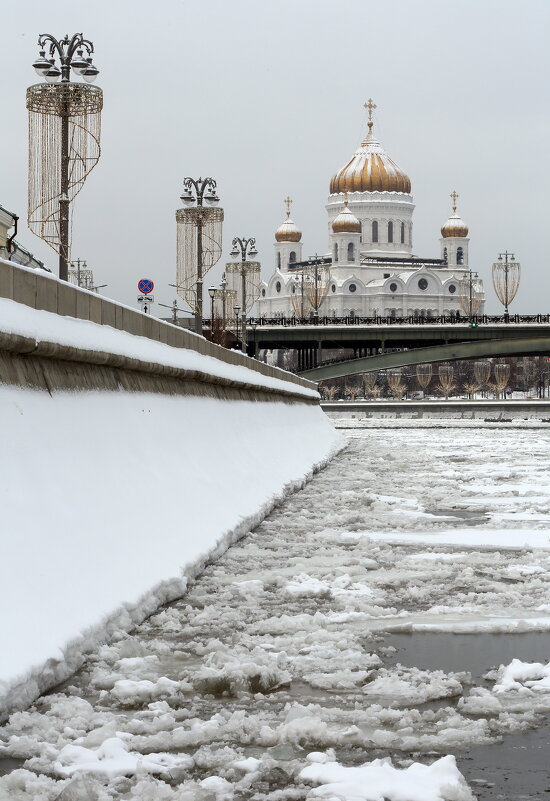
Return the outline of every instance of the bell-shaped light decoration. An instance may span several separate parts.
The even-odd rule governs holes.
[[[235,243],[230,253],[230,256],[235,259],[240,255],[240,252]]]
[[[258,253],[258,252],[254,244],[252,244],[251,248],[249,251],[249,256],[253,257],[257,255]]]
[[[45,58],[45,51],[42,50],[37,58],[32,65],[36,72],[40,77],[44,77],[45,73],[49,70],[51,66],[51,62]]]
[[[49,83],[54,83],[58,81],[61,75],[61,70],[57,67],[52,59],[50,63],[49,69],[43,73],[45,80]]]
[[[91,83],[94,82],[98,75],[99,71],[92,63],[92,58],[87,58],[88,65],[81,73],[82,76],[87,83]]]
[[[188,186],[184,191],[180,198],[185,205],[189,206],[194,203],[196,199],[190,188]]]
[[[89,67],[89,63],[87,59],[83,55],[83,50],[81,49],[77,51],[77,56],[73,58],[71,62],[71,66],[75,73],[81,75]]]
[[[206,194],[204,198],[206,202],[210,205],[214,205],[219,202],[219,198],[216,193],[213,187],[210,187]]]

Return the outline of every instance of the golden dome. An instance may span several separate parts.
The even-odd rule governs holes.
[[[454,190],[451,196],[453,201],[452,212],[448,219],[441,229],[441,233],[443,238],[456,237],[467,237],[469,229],[460,216],[456,212],[456,202],[458,195]]]
[[[348,202],[346,199],[344,208],[332,223],[332,231],[335,233],[361,233],[361,223],[350,210],[348,207]]]
[[[295,224],[289,217],[278,228],[275,233],[275,238],[277,242],[299,242],[301,239],[302,233]]]
[[[287,197],[284,201],[287,207],[287,218],[278,228],[275,233],[275,238],[277,242],[299,242],[301,239],[302,233],[290,218],[290,209],[292,202],[291,198]]]
[[[409,178],[386,153],[372,132],[373,123],[369,120],[369,133],[349,162],[332,177],[330,184],[330,194],[353,192],[388,192],[411,193],[411,183]]]

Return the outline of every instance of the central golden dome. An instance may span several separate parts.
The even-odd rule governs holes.
[[[373,122],[369,121],[369,133],[348,163],[333,176],[330,183],[330,194],[360,192],[388,192],[411,193],[411,182],[409,178],[385,152],[382,146],[372,132]]]

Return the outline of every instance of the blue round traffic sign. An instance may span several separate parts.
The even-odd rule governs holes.
[[[148,294],[152,292],[154,288],[154,282],[149,279],[141,279],[138,283],[138,290],[143,294]]]

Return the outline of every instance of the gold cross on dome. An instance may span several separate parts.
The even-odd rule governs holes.
[[[284,201],[287,207],[287,217],[290,217],[290,213],[292,202],[293,202],[289,195]]]
[[[459,197],[458,193],[454,190],[450,195],[453,204],[452,207],[453,213],[457,212],[456,211],[457,206],[456,202],[458,197]]]
[[[373,102],[372,98],[369,98],[367,103],[364,104],[364,108],[367,109],[369,118],[368,124],[369,130],[372,129],[373,123],[372,118],[374,109],[378,106]]]

